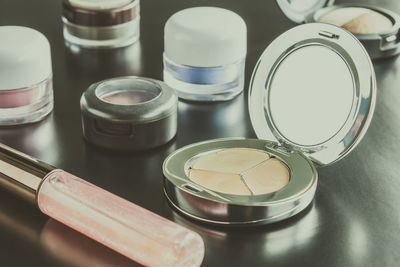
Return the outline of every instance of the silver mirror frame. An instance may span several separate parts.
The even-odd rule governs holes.
[[[376,101],[376,82],[374,69],[368,54],[362,45],[354,35],[338,27],[320,23],[311,23],[298,26],[289,30],[281,35],[270,44],[259,59],[253,72],[249,87],[249,111],[252,124],[258,138],[279,143],[283,146],[304,153],[318,166],[323,166],[331,164],[346,156],[362,139],[371,121]],[[346,121],[342,128],[329,140],[315,146],[304,146],[292,143],[279,133],[273,122],[270,110],[265,108],[266,104],[269,100],[270,85],[275,71],[282,60],[293,52],[306,46],[324,46],[336,52],[346,63],[353,77],[354,84],[353,105]]]

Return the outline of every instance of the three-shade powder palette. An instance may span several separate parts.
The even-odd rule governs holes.
[[[256,195],[274,192],[282,188],[288,184],[290,177],[289,169],[282,161],[261,150],[242,148],[229,148],[210,152],[196,157],[189,161],[185,169],[188,177],[194,182],[206,188],[213,190],[217,192],[240,195]]]
[[[340,28],[327,24],[314,23],[301,25],[282,34],[269,45],[257,63],[250,82],[248,101],[251,122],[258,139],[236,138],[216,139],[188,145],[177,150],[167,157],[163,165],[165,195],[174,208],[190,218],[209,223],[227,225],[241,225],[264,224],[280,221],[291,217],[305,209],[312,202],[317,186],[318,177],[317,168],[332,164],[349,154],[362,139],[371,121],[376,101],[376,89],[375,74],[369,56],[360,42],[350,33]]]

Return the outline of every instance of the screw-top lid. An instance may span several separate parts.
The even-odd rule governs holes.
[[[20,89],[18,88],[28,87],[41,82],[48,78],[52,73],[51,60],[50,45],[46,37],[41,33],[31,28],[18,26],[0,26],[0,34],[1,38],[0,47],[0,90]]]
[[[213,7],[196,7],[183,10],[176,13],[169,18],[165,26],[164,36],[165,46],[165,56],[174,62],[180,64],[198,67],[208,67],[219,66],[232,63],[245,57],[247,48],[247,30],[246,25],[242,18],[237,14],[231,11],[225,9]]]

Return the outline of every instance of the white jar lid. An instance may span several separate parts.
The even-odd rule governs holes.
[[[83,0],[69,0],[69,2],[72,6],[86,9],[95,10],[101,10],[122,7],[128,4],[134,0]]]
[[[247,48],[247,29],[244,20],[237,14],[231,11],[221,8],[211,7],[196,7],[183,10],[176,13],[169,18],[165,26],[164,34],[165,50],[165,56],[174,62],[180,64],[198,67],[208,67],[219,66],[232,63],[245,57]]]
[[[51,60],[50,45],[46,37],[41,33],[36,30],[27,27],[15,26],[0,26],[0,34],[1,38],[0,47],[0,90],[8,90],[29,87],[41,82],[49,77],[52,73]]]

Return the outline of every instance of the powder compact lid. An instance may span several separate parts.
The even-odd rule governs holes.
[[[86,140],[96,145],[117,150],[139,150],[146,149],[161,145],[169,141],[175,136],[177,128],[177,97],[173,90],[162,82],[157,80],[132,76],[125,76],[101,81],[91,85],[83,94],[81,98],[81,105],[83,133]]]
[[[166,23],[164,32],[165,54],[166,57],[176,63],[196,67],[211,67],[220,66],[233,63],[244,58],[247,50],[247,30],[246,25],[242,18],[237,14],[231,11],[222,8],[212,7],[195,7],[180,11],[171,16]]]
[[[40,83],[52,76],[50,45],[46,37],[41,33],[31,28],[18,26],[0,26],[1,45],[0,46],[0,90],[7,90],[18,89],[31,86]]]
[[[285,15],[291,20],[297,23],[301,23],[305,21],[308,16],[313,13],[322,8],[332,5],[334,2],[334,0],[276,0],[280,8]]]
[[[375,74],[369,57],[362,45],[353,35],[338,27],[327,24],[312,23],[299,26],[287,31],[272,42],[263,53],[254,70],[250,84],[249,95],[249,110],[252,124],[258,138],[275,142],[286,149],[300,151],[313,161],[318,167],[330,164],[344,157],[358,144],[364,135],[370,123],[374,110],[376,98],[376,87]]]

